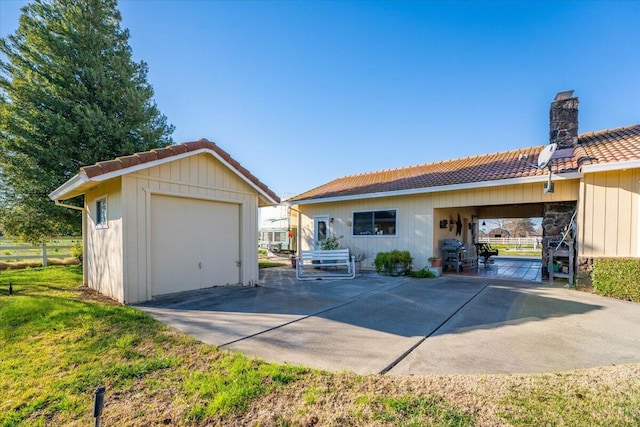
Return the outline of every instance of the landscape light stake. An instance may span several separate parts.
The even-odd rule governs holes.
[[[99,427],[100,423],[100,417],[102,413],[104,402],[104,394],[106,390],[105,386],[100,386],[95,390],[94,397],[94,420],[95,418],[94,425],[95,427]]]
[[[9,295],[12,295],[13,291],[12,282],[9,282]]]

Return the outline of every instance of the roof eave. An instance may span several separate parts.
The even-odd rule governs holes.
[[[298,205],[337,202],[355,200],[410,195],[431,193],[447,191],[451,191],[507,185],[545,182],[549,180],[548,175],[538,175],[533,177],[517,178],[477,182],[461,184],[457,184],[401,190],[396,191],[380,192],[343,196],[313,199],[291,200],[285,203],[292,205]],[[569,172],[567,173],[555,173],[551,176],[553,180],[565,180],[578,179],[582,178],[582,174],[578,172]]]
[[[212,155],[251,187],[259,193],[260,197],[259,206],[266,206],[277,205],[280,201],[275,199],[240,172],[215,151],[206,148],[183,153],[161,159],[151,161],[105,173],[89,178],[86,174],[82,173],[75,176],[52,192],[49,196],[52,200],[62,200],[82,194],[82,192],[68,196],[72,191],[77,189],[83,184],[87,182],[103,182],[123,175],[133,173],[145,169],[157,166],[173,161],[199,154],[204,153]]]
[[[56,189],[47,196],[53,201],[69,199],[83,193],[75,194],[73,193],[85,183],[90,181],[86,174],[80,173],[75,175]]]

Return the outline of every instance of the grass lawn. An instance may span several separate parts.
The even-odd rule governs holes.
[[[102,425],[215,425],[310,426],[317,425],[436,426],[511,425],[624,426],[640,424],[640,365],[629,365],[544,375],[446,376],[402,377],[371,375],[364,376],[347,373],[332,374],[294,366],[271,364],[198,342],[157,322],[137,309],[119,305],[81,286],[81,270],[77,267],[49,267],[0,272],[0,426],[31,425],[91,425],[93,391],[101,384],[107,387]],[[8,295],[9,281],[13,284],[14,294]]]
[[[263,260],[259,260],[259,268],[261,269],[266,268],[279,267],[284,266],[291,265],[290,262],[271,261]]]

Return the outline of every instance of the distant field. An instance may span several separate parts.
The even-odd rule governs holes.
[[[491,244],[492,247],[499,250],[499,256],[518,256],[537,257],[541,257],[542,253],[541,249],[534,250],[533,248],[519,248],[515,246],[511,245],[507,245]]]
[[[38,267],[43,265],[43,247],[13,241],[0,236],[0,271],[11,269],[22,269],[30,267]],[[47,265],[70,265],[79,264],[81,251],[78,253],[77,245],[81,245],[82,239],[78,237],[74,238],[68,237],[65,237],[52,240],[45,245]],[[76,246],[75,250],[71,249]]]

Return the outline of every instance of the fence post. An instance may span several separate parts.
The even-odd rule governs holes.
[[[47,266],[47,258],[46,243],[43,243],[42,246],[42,266],[45,267]]]

